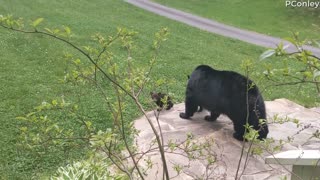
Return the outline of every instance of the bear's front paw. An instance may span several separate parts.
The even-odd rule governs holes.
[[[180,118],[187,119],[190,117],[188,116],[184,113],[180,113]]]
[[[235,132],[234,131],[233,136],[234,138],[240,141],[243,141],[244,138],[242,137],[244,136],[239,134]]]
[[[206,117],[205,115],[205,120],[208,121],[216,121],[218,119],[216,118],[215,118],[209,115],[207,115]]]

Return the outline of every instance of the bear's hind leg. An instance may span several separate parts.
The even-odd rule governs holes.
[[[238,140],[241,141],[243,141],[244,138],[243,138],[245,131],[245,129],[244,124],[240,123],[237,123],[233,122],[235,132],[233,133],[233,137]]]
[[[258,139],[261,140],[268,138],[267,137],[268,132],[269,132],[267,124],[263,124],[265,125],[261,125],[259,132],[259,136]]]
[[[265,122],[262,124],[258,124],[258,126],[253,128],[259,131],[258,132],[259,136],[257,138],[260,140],[266,139],[267,137],[268,132],[269,132],[267,123]],[[257,121],[259,121],[258,119]]]
[[[249,116],[249,123],[252,127],[253,125],[253,129],[257,130],[259,135],[257,138],[257,139],[262,140],[266,138],[267,138],[268,131],[269,132],[267,123],[265,122],[261,124],[260,125],[259,119],[266,119],[266,116],[264,108],[262,109],[258,109],[252,110]]]
[[[212,111],[211,110],[211,115],[209,115],[205,116],[205,120],[208,121],[216,121],[216,120],[220,115],[220,113]]]

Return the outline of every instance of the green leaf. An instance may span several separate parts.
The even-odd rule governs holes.
[[[17,120],[21,120],[26,121],[27,119],[27,118],[19,116],[20,117],[16,117]]]
[[[318,41],[314,40],[313,42],[319,47],[320,47],[320,41]]]
[[[282,50],[284,50],[288,48],[289,46],[290,48],[290,44],[287,44],[283,46]]]
[[[58,34],[60,31],[60,29],[54,29],[53,32],[53,34]]]
[[[266,51],[260,55],[259,59],[262,60],[263,60],[275,54],[277,52],[273,49],[270,49]]]
[[[26,117],[29,117],[37,113],[35,112],[31,112],[27,114]]]
[[[55,106],[59,103],[58,102],[57,100],[52,100],[52,105]]]
[[[45,19],[43,18],[39,18],[37,19],[34,21],[33,21],[31,25],[34,27],[36,27]]]
[[[311,78],[313,76],[315,79],[314,73],[312,76],[312,72],[308,71],[304,72],[303,75],[307,78]]]
[[[283,38],[293,44],[296,44],[297,43],[295,39],[291,37],[287,37],[289,38]]]
[[[52,30],[48,28],[45,28],[43,29],[51,34],[53,34],[53,31]]]
[[[21,126],[20,131],[25,132],[27,132],[28,128],[26,127],[22,127]]]
[[[64,26],[64,29],[67,35],[69,36],[71,33],[71,29],[70,28],[66,26],[65,28]]]
[[[81,64],[81,60],[79,59],[77,59],[73,61],[75,65],[77,65]]]
[[[315,70],[313,73],[313,80],[315,81],[318,76],[319,78],[320,74],[320,71],[319,70]]]

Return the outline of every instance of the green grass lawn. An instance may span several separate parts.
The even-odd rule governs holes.
[[[265,49],[235,40],[211,34],[144,11],[134,7],[122,1],[108,0],[77,1],[69,0],[59,0],[55,1],[43,0],[24,1],[14,0],[8,1],[0,0],[0,14],[9,14],[26,19],[35,19],[41,17],[45,18],[44,26],[53,27],[64,25],[68,25],[74,33],[73,42],[82,46],[92,44],[91,35],[100,32],[105,35],[114,34],[117,27],[126,27],[139,32],[136,38],[136,52],[134,56],[138,64],[146,64],[150,59],[148,54],[150,50],[154,33],[163,27],[169,27],[170,35],[168,40],[160,51],[159,61],[153,71],[154,77],[166,77],[177,82],[169,86],[170,92],[174,93],[178,102],[183,101],[187,76],[198,64],[208,64],[218,69],[232,70],[244,73],[240,66],[242,61],[246,59],[256,60]],[[63,77],[66,64],[62,54],[66,52],[77,53],[64,44],[42,36],[21,34],[13,32],[0,28],[0,95],[0,179],[28,179],[49,174],[58,167],[67,163],[69,159],[63,159],[57,154],[49,155],[45,162],[35,162],[26,154],[20,151],[16,147],[19,124],[15,118],[28,112],[35,106],[43,101],[64,95],[71,101],[75,99],[73,96],[79,87],[59,84],[59,80]],[[319,98],[315,98],[315,89],[308,86],[300,87],[281,87],[271,88],[263,92],[266,100],[285,97],[305,105],[312,106],[319,102]],[[82,107],[85,107],[82,112],[90,117],[98,128],[103,129],[111,125],[107,118],[108,114],[104,110],[101,99],[95,96],[84,95]],[[258,74],[262,74],[264,62],[257,61],[257,65],[252,77],[262,89],[267,86],[267,82],[259,79]],[[79,159],[86,150],[76,149],[69,158]],[[91,89],[83,87],[83,91],[94,94]],[[131,120],[139,115],[132,110]],[[275,65],[280,64],[276,59],[271,59]],[[115,53],[121,53],[120,49]]]
[[[303,38],[319,39],[320,17],[320,11],[317,9],[298,8],[286,7],[284,0],[260,0],[256,1],[248,0],[200,0],[202,1],[194,0],[152,0],[167,6],[173,7],[184,11],[193,13],[207,18],[216,20],[223,23],[242,28],[282,38],[289,37],[292,31],[295,32],[300,32]]]

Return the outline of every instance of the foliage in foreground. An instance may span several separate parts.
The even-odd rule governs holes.
[[[304,46],[306,42],[299,39],[298,33],[293,33],[293,38],[287,38],[287,40],[293,44],[297,50],[296,52],[291,52],[289,53],[285,50],[290,46],[284,46],[281,42],[276,49],[271,49],[264,52],[260,57],[261,61],[262,60],[274,55],[282,57],[284,66],[280,68],[275,68],[270,64],[266,67],[266,71],[264,73],[265,77],[269,80],[273,82],[273,86],[296,85],[312,84],[316,89],[319,97],[320,95],[320,58],[312,54],[312,52],[305,49]],[[299,63],[301,66],[295,67],[291,66],[292,63]],[[319,47],[320,47],[319,41],[314,41]],[[283,83],[283,78],[285,80]]]
[[[94,39],[97,43],[97,47],[87,46],[83,49],[70,42],[71,33],[71,29],[67,27],[63,27],[59,29],[38,28],[44,19],[40,18],[32,22],[29,27],[25,28],[21,19],[15,19],[11,16],[2,16],[0,20],[2,27],[23,33],[36,34],[40,34],[64,42],[72,47],[85,57],[90,63],[86,63],[73,55],[67,54],[66,56],[74,67],[68,71],[63,80],[64,82],[76,85],[88,85],[98,90],[101,95],[101,99],[105,102],[107,109],[110,113],[113,124],[112,128],[104,131],[96,131],[93,127],[91,121],[85,117],[80,116],[77,112],[79,106],[70,102],[65,102],[64,98],[53,100],[48,102],[44,102],[33,111],[23,116],[16,118],[23,122],[20,129],[21,135],[21,149],[33,152],[33,156],[39,156],[39,161],[51,151],[62,151],[68,154],[69,150],[76,148],[86,147],[90,146],[90,152],[93,154],[102,154],[107,157],[104,161],[108,164],[111,164],[117,173],[131,179],[139,178],[143,179],[149,169],[153,167],[153,162],[145,158],[146,154],[157,152],[161,154],[163,177],[166,179],[170,179],[165,153],[172,153],[186,157],[191,161],[200,158],[208,162],[207,168],[214,164],[215,160],[214,155],[204,150],[212,145],[206,142],[202,143],[198,143],[192,142],[192,135],[188,135],[186,140],[182,142],[172,142],[168,145],[164,145],[161,129],[156,129],[154,123],[146,113],[140,101],[140,97],[143,97],[145,88],[152,82],[152,89],[153,88],[169,83],[165,80],[151,81],[150,73],[155,63],[161,43],[165,40],[168,33],[166,28],[155,34],[155,39],[152,45],[154,50],[148,67],[144,69],[135,67],[132,52],[134,47],[133,38],[136,33],[128,30],[119,28],[117,34],[106,38],[99,34],[95,35]],[[125,117],[127,110],[127,103],[130,101],[136,104],[137,108],[146,118],[155,136],[154,143],[151,144],[149,149],[144,152],[137,152],[137,148],[131,142],[131,138],[137,133],[130,122]],[[93,174],[81,165],[83,162],[62,168],[57,172],[58,176],[69,176],[76,177],[88,175],[96,176],[96,173]],[[117,55],[112,54],[113,45],[121,47],[126,54],[122,61],[117,61]],[[176,177],[182,172],[183,168],[176,164],[173,169],[177,172]],[[63,120],[74,121],[73,127],[65,127]],[[77,128],[81,129],[80,133],[76,134],[73,128]],[[160,111],[156,111],[158,121]],[[108,84],[105,83],[107,79]]]
[[[108,161],[101,157],[100,158],[102,159],[97,160],[91,159],[84,161],[75,162],[68,165],[64,167],[60,167],[54,175],[50,177],[50,180],[64,180],[68,179],[77,180],[84,180],[82,179],[91,180],[108,179],[112,179],[116,180],[125,179],[123,174],[119,172],[116,173],[110,171],[115,170],[116,169],[112,168],[112,165],[107,163]]]
[[[99,34],[95,35],[94,39],[97,45],[93,46],[80,47],[69,41],[71,37],[71,29],[67,27],[58,29],[38,28],[43,19],[39,18],[31,23],[29,29],[22,28],[22,19],[15,19],[10,16],[1,16],[0,21],[2,27],[24,33],[41,34],[66,43],[78,51],[89,63],[84,62],[81,58],[69,54],[65,55],[73,65],[62,80],[66,83],[72,83],[76,85],[88,85],[100,92],[101,98],[105,103],[108,110],[111,114],[111,120],[113,124],[113,128],[102,131],[95,131],[90,120],[77,114],[78,105],[67,102],[62,98],[48,102],[44,102],[33,111],[24,116],[18,117],[22,122],[20,129],[21,135],[21,148],[34,153],[39,162],[43,156],[53,151],[62,151],[67,154],[72,148],[91,147],[91,154],[101,154],[107,158],[97,162],[89,160],[70,164],[59,169],[52,179],[67,178],[86,178],[93,179],[100,178],[130,179],[139,178],[143,179],[154,163],[144,157],[147,153],[160,152],[163,165],[163,176],[166,180],[170,178],[165,154],[180,151],[178,155],[185,156],[191,161],[197,159],[207,161],[206,173],[215,168],[215,163],[219,160],[215,154],[209,150],[214,144],[213,140],[202,143],[196,143],[192,141],[193,135],[188,135],[186,140],[181,143],[171,141],[167,146],[163,140],[161,129],[156,129],[154,124],[146,113],[140,101],[140,97],[144,96],[144,89],[148,88],[151,81],[150,73],[156,61],[161,42],[165,41],[168,33],[166,28],[155,34],[155,40],[153,44],[153,54],[147,69],[135,68],[132,52],[134,45],[133,39],[137,32],[119,28],[117,34],[106,38]],[[125,118],[128,100],[135,103],[139,111],[145,116],[155,135],[154,143],[147,152],[138,152],[136,146],[131,143],[131,139],[136,133],[132,123]],[[319,59],[308,52],[302,50],[293,57],[306,65],[305,73],[296,73],[297,76],[289,76],[299,81],[290,84],[314,83],[318,89],[319,67]],[[272,139],[261,142],[256,140],[257,132],[248,126],[248,132],[245,137],[251,143],[247,153],[260,154],[269,147],[272,151],[280,149],[282,144],[276,148],[272,146]],[[120,46],[126,54],[120,62],[112,52],[114,45]],[[269,51],[261,57],[267,57],[275,53],[278,55],[285,54],[280,44],[279,50]],[[184,167],[178,164],[173,167],[177,176],[183,171]],[[64,127],[63,119],[76,122],[72,127]],[[253,142],[261,145],[261,147],[251,147]],[[165,84],[167,81],[158,81],[157,85]],[[141,166],[141,159],[145,160],[146,166]],[[82,129],[76,134],[73,128]],[[288,76],[287,70],[284,70],[282,75]],[[270,72],[266,76],[271,79]],[[208,173],[202,176],[208,178]],[[221,174],[222,179],[226,174]],[[106,85],[105,80],[110,83]],[[248,67],[250,63],[244,66]],[[309,72],[313,73],[311,77]]]

